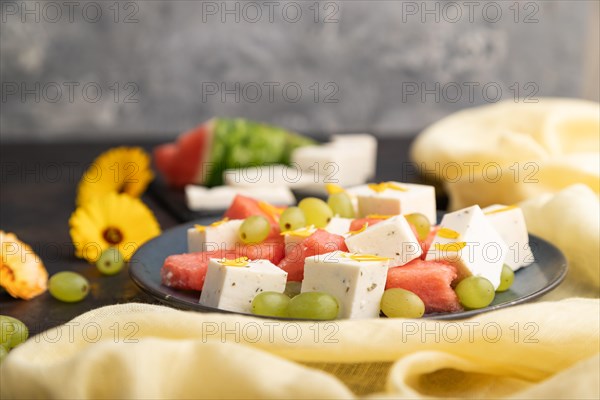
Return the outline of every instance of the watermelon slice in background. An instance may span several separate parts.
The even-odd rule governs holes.
[[[202,184],[208,186],[215,186],[223,184],[223,171],[232,168],[240,168],[270,164],[284,164],[289,165],[292,151],[301,146],[316,144],[312,139],[274,126],[242,119],[214,118],[179,136],[175,143],[170,143],[157,146],[153,153],[156,167],[171,187],[182,187],[188,184]]]
[[[347,252],[348,250],[343,236],[330,233],[322,229],[319,229],[291,249],[288,247],[288,253],[279,264],[279,267],[288,273],[288,281],[303,281],[304,261],[306,257],[323,254],[339,250]]]
[[[155,147],[153,154],[156,167],[165,178],[168,184],[175,187],[182,187],[189,183],[197,182],[204,172],[203,170],[206,158],[206,147],[210,144],[212,133],[212,121],[210,121],[180,135],[175,143],[169,143]]]
[[[401,288],[412,292],[419,296],[425,305],[426,313],[439,312],[454,312],[462,310],[458,298],[451,285],[458,275],[455,267],[448,263],[416,259],[402,266],[390,268],[388,274],[386,285],[386,289],[393,288]]]

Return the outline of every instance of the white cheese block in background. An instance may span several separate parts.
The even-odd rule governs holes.
[[[497,205],[491,205],[482,210],[488,219],[506,243],[508,247],[507,257],[504,261],[514,272],[524,266],[531,264],[534,260],[533,254],[529,245],[529,237],[523,213],[521,208],[515,206]]]
[[[238,232],[243,220],[231,220],[229,221],[219,221],[208,226],[189,228],[187,232],[188,246],[188,252],[201,252],[222,249],[234,249],[239,240]]]
[[[426,256],[426,260],[444,260],[456,265],[460,279],[473,275],[483,277],[489,280],[496,289],[499,285],[502,267],[508,251],[507,245],[483,212],[478,206],[473,206],[450,213],[445,214],[440,224],[440,228],[437,233]]]
[[[370,134],[348,134],[346,135],[334,135],[331,142],[320,145],[306,146],[297,149],[292,152],[291,160],[293,165],[308,173],[314,184],[336,183],[342,186],[349,186],[358,185],[367,181],[375,175],[377,148],[377,140]]]
[[[329,143],[323,145],[305,146],[294,150],[292,154],[292,165],[296,166],[303,170],[306,174],[310,174],[315,182],[322,183],[335,183],[343,186],[356,185],[365,182],[368,178],[367,172],[360,169],[360,163],[356,163],[351,153],[345,151],[344,147],[337,147]]]
[[[330,253],[309,257],[305,261],[304,277],[301,292],[325,292],[335,297],[338,301],[340,308],[337,318],[353,319],[378,318],[380,311],[380,302],[385,288],[388,266],[388,260],[361,261],[351,258],[353,254],[338,251]]]
[[[251,313],[251,303],[255,296],[264,291],[284,292],[288,274],[267,260],[257,260],[249,261],[242,266],[233,266],[223,265],[220,260],[210,259],[204,284],[199,301],[204,306],[242,313]]]
[[[288,186],[276,186],[264,187],[256,186],[240,188],[239,187],[221,186],[210,188],[194,185],[188,185],[185,187],[186,199],[188,208],[194,211],[199,210],[219,210],[228,208],[231,204],[235,196],[239,194],[276,205],[287,206],[295,204],[295,198]]]
[[[255,186],[268,187],[287,186],[291,188],[299,188],[308,186],[319,182],[319,177],[315,177],[315,173],[308,171],[304,171],[296,166],[276,165],[266,165],[268,166],[252,167],[226,170],[223,174],[225,185],[240,187],[257,187]]]
[[[342,148],[347,153],[352,154],[357,168],[365,172],[366,180],[364,181],[375,178],[377,157],[377,140],[373,135],[365,133],[353,134],[333,135],[331,141],[334,147]]]
[[[373,254],[373,255],[390,258],[390,266],[401,266],[418,257],[422,254],[422,250],[418,240],[404,216],[398,215],[368,227],[363,231],[346,238],[345,242],[350,252],[355,253]]]
[[[383,185],[388,184],[389,188],[378,191],[374,190],[370,185],[362,185],[347,189],[350,194],[356,196],[358,204],[358,209],[359,217],[365,217],[370,214],[391,215],[416,213],[420,213],[426,216],[432,225],[436,223],[436,207],[435,190],[433,186],[407,183],[392,182],[373,185]]]
[[[349,232],[351,223],[352,223],[353,219],[349,218],[333,217],[324,229],[329,232],[335,234],[343,236]]]

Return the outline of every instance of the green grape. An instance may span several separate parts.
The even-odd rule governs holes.
[[[480,276],[471,276],[464,279],[456,286],[455,291],[461,304],[466,308],[471,309],[476,309],[486,307],[494,300],[495,294],[494,287],[490,281]]]
[[[306,292],[298,295],[291,299],[288,308],[288,317],[297,318],[319,320],[331,320],[336,318],[339,310],[339,305],[335,297],[323,292]]]
[[[496,290],[496,292],[503,292],[509,289],[512,285],[514,281],[514,273],[513,271],[508,265],[504,264],[502,269],[500,283],[499,287]]]
[[[327,203],[332,210],[334,214],[336,214],[343,218],[355,218],[355,210],[349,195],[345,192],[339,192],[330,194]]]
[[[331,208],[327,204],[327,203],[320,199],[312,197],[308,197],[300,201],[298,206],[304,213],[306,220],[307,225],[313,225],[318,228],[324,228],[330,221],[333,216],[333,212]]]
[[[29,336],[29,332],[27,327],[24,323],[17,319],[6,315],[0,315],[0,345],[6,348],[6,350],[10,350],[26,340]]]
[[[118,248],[114,247],[110,247],[103,251],[100,257],[97,261],[96,266],[101,273],[107,275],[112,275],[116,274],[121,271],[123,267],[125,262],[123,257]]]
[[[414,226],[417,232],[419,240],[423,241],[427,239],[431,229],[431,225],[430,222],[426,216],[420,213],[414,213],[405,215],[406,220],[413,226]]]
[[[300,208],[296,207],[289,207],[284,210],[280,217],[279,222],[280,227],[282,232],[299,229],[306,226],[306,219],[303,212]]]
[[[252,215],[254,216],[247,217],[241,225],[239,229],[239,236],[243,243],[250,244],[259,243],[265,240],[268,236],[271,230],[271,226],[269,222],[265,217],[257,215]]]
[[[90,286],[86,278],[77,273],[69,271],[63,271],[53,275],[49,280],[48,287],[50,294],[57,299],[64,302],[77,302],[83,300],[88,294]]]
[[[415,293],[399,288],[386,289],[381,300],[381,309],[386,316],[392,318],[418,318],[422,317],[425,311],[425,306],[422,300]]]
[[[287,309],[291,299],[286,294],[275,292],[263,292],[254,297],[252,304],[252,313],[256,315],[279,317],[287,317]]]
[[[8,350],[2,345],[0,345],[0,364],[8,354]]]

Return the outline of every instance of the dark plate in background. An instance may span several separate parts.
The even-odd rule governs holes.
[[[410,183],[431,184],[423,181],[423,177],[419,175],[417,166],[409,161],[409,149],[416,132],[404,132],[394,137],[378,138],[378,150],[376,176],[373,182],[377,182],[393,180]],[[149,187],[149,193],[170,213],[181,222],[191,221],[209,216],[218,216],[223,214],[224,210],[194,211],[187,208],[184,189],[175,189],[168,187],[158,173],[156,178]],[[445,209],[447,205],[447,200],[442,187],[436,187],[437,209]],[[312,194],[298,190],[293,192],[298,201]],[[325,140],[316,134],[310,136],[319,140]]]
[[[195,211],[191,210],[187,207],[186,197],[184,189],[175,189],[170,187],[160,178],[156,178],[150,185],[149,192],[166,210],[181,222],[191,221],[209,217],[217,217],[223,215],[226,209],[219,209]],[[300,190],[292,190],[297,202],[306,197],[312,196],[326,199],[325,196],[318,195],[313,193]]]
[[[161,284],[160,271],[166,257],[173,254],[187,253],[187,229],[197,223],[206,226],[218,218],[209,217],[175,227],[166,231],[158,237],[148,242],[138,249],[131,259],[129,269],[131,278],[142,290],[169,305],[177,308],[208,312],[231,313],[227,311],[203,306],[198,303],[200,292],[175,290]],[[536,261],[528,267],[522,268],[515,273],[515,280],[513,286],[506,292],[498,293],[490,306],[480,309],[453,313],[435,314],[427,315],[423,318],[438,319],[463,319],[478,314],[523,303],[534,299],[554,289],[565,277],[567,270],[567,263],[563,254],[553,245],[531,234],[529,240]]]

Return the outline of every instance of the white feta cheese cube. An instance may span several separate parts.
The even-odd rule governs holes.
[[[325,292],[335,297],[338,301],[340,308],[338,314],[338,318],[356,319],[377,318],[380,312],[380,303],[385,287],[389,263],[387,259],[363,255],[355,255],[339,251],[310,257],[305,259],[304,279],[302,283],[301,292]]]
[[[194,185],[187,185],[185,188],[187,207],[191,210],[220,210],[228,208],[237,194],[239,194],[277,205],[290,205],[295,204],[295,198],[288,186],[271,186],[267,187],[257,186],[238,187],[226,186],[221,186],[210,188]]]
[[[507,245],[480,208],[476,205],[444,215],[437,233],[426,256],[426,260],[444,260],[456,265],[460,279],[473,275],[483,277],[489,280],[496,289],[499,285],[502,268],[508,249]]]
[[[324,183],[335,183],[345,186],[357,185],[365,182],[368,178],[368,171],[362,170],[359,163],[356,162],[355,155],[346,151],[343,146],[336,146],[330,143],[320,145],[299,147],[292,152],[292,164],[298,167],[313,178],[313,182]]]
[[[293,188],[303,187],[315,183],[314,175],[301,170],[298,166],[276,165],[268,165],[264,166],[232,169],[225,170],[223,174],[225,183],[230,186],[245,188],[249,187],[254,188],[258,186],[263,187],[270,187],[287,186]]]
[[[234,260],[224,260],[210,259],[204,284],[199,301],[204,306],[242,313],[251,313],[251,303],[255,296],[264,291],[284,292],[288,274],[267,260],[254,260],[250,261]]]
[[[361,254],[359,253],[372,254],[378,256],[390,258],[390,266],[401,266],[422,255],[422,250],[418,240],[404,216],[398,215],[368,227],[363,231],[352,235],[346,238],[345,242],[350,252]]]
[[[529,243],[529,237],[522,209],[516,206],[492,205],[482,210],[488,219],[506,243],[508,247],[507,257],[504,261],[513,271],[517,270],[532,263],[534,259]]]
[[[333,135],[331,141],[333,146],[344,149],[345,152],[351,154],[357,169],[363,171],[367,180],[375,177],[377,156],[377,140],[373,135],[365,133],[353,134]]]
[[[395,182],[382,182],[384,183],[363,185],[348,189],[349,193],[356,196],[358,203],[358,213],[360,217],[365,217],[370,214],[391,215],[418,213],[425,215],[429,220],[431,224],[436,224],[436,206],[435,191],[434,186]]]
[[[352,223],[353,219],[349,218],[333,217],[324,229],[329,232],[335,234],[344,236],[349,232],[351,223]]]
[[[188,229],[187,233],[188,245],[188,252],[201,252],[222,249],[235,249],[236,244],[240,242],[238,232],[243,220],[221,220],[207,226],[197,225]]]

